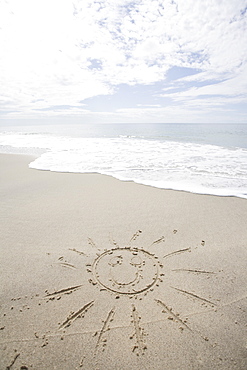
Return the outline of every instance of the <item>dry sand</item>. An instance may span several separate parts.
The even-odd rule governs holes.
[[[247,275],[246,269],[247,253],[247,201],[243,199],[200,195],[156,189],[95,174],[74,174],[54,173],[29,169],[30,156],[0,155],[1,171],[0,193],[1,201],[0,227],[1,239],[1,309],[0,332],[0,369],[243,369],[247,368],[246,297]]]

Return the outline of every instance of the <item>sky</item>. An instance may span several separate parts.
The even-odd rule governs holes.
[[[79,0],[0,0],[0,120],[27,120],[58,121],[107,123],[247,123],[247,0]]]

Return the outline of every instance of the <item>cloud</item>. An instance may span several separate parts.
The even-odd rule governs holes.
[[[185,102],[190,105],[198,103],[198,97],[202,102],[202,98],[206,98],[207,102],[211,101],[211,105],[219,104],[219,99],[216,99],[216,97],[220,97],[221,104],[229,103],[230,97],[232,102],[232,103],[236,103],[245,102],[247,97],[247,64],[242,68],[240,68],[239,73],[230,78],[220,82],[212,84],[208,83],[206,86],[198,87],[193,87],[179,92],[163,94],[162,96],[171,98],[176,101],[181,101]]]
[[[32,0],[11,0],[1,2],[0,8],[0,86],[1,114],[7,117],[41,114],[58,114],[57,106],[71,106],[71,108],[60,110],[59,114],[69,115],[73,112],[78,115],[88,114],[80,102],[90,98],[96,98],[118,94],[118,87],[123,84],[131,86],[155,86],[156,90],[143,97],[143,102],[136,102],[137,112],[141,105],[147,105],[148,97],[151,105],[157,105],[154,101],[156,96],[163,100],[163,105],[160,99],[156,108],[156,118],[160,119],[160,108],[171,109],[178,119],[183,119],[183,115],[178,114],[178,108],[193,107],[192,118],[196,106],[213,107],[226,104],[241,104],[246,100],[247,87],[245,82],[247,78],[246,61],[247,50],[246,35],[246,0],[233,0],[218,1],[206,0],[202,2],[176,0],[101,0],[59,0],[36,2]],[[155,120],[155,114],[152,110],[150,119]],[[111,114],[123,113],[113,109]],[[131,104],[128,109],[133,113]],[[122,101],[127,98],[122,94]],[[148,93],[144,87],[143,92]]]

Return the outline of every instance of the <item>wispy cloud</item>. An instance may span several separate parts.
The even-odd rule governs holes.
[[[112,121],[133,120],[142,120],[145,112],[145,120],[153,121],[176,122],[204,120],[205,116],[212,121],[218,121],[218,117],[229,120],[231,116],[225,117],[224,111],[230,107],[232,120],[246,120],[247,76],[246,14],[247,4],[246,0],[205,1],[201,2],[178,0],[73,0],[59,0],[36,2],[32,0],[7,0],[0,3],[0,115],[5,118],[20,117],[79,116]],[[103,105],[109,97],[106,111]],[[129,89],[122,89],[123,85],[129,86]]]

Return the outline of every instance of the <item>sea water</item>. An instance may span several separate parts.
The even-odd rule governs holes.
[[[226,124],[132,124],[70,124],[38,125],[33,123],[29,125],[5,125],[0,126],[0,153],[19,153],[34,154],[37,158],[29,164],[30,168],[60,172],[89,173],[96,173],[109,175],[121,180],[134,182],[164,189],[182,190],[196,193],[247,198],[247,125],[243,124],[230,125]]]

